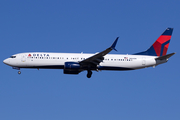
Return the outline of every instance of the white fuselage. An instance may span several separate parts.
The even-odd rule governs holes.
[[[47,69],[62,69],[64,70],[64,74],[78,74],[83,71],[87,70],[87,77],[91,79],[92,71],[93,70],[97,70],[95,71],[102,70],[132,70],[155,66],[164,63],[168,61],[169,57],[170,57],[176,53],[166,54],[167,52],[172,33],[173,29],[174,28],[167,28],[155,42],[147,50],[142,52],[136,53],[133,55],[107,54],[109,53],[113,50],[117,51],[115,48],[116,45],[119,37],[116,38],[112,45],[103,51],[95,54],[73,53],[55,53],[37,52],[33,52],[16,54],[4,60],[3,62],[8,65],[13,67],[15,69],[19,69],[18,74],[21,74],[20,68],[36,68],[38,69],[42,68]]]
[[[37,52],[33,52],[31,53],[24,53],[16,54],[4,60],[3,62],[8,65],[13,67],[22,68],[36,68],[59,69],[64,69],[64,66],[65,62],[79,62],[96,54],[73,53],[53,53]],[[136,55],[127,55],[113,54],[109,54],[104,56],[104,60],[97,66],[97,70],[131,70],[149,67],[158,65],[159,64],[166,62],[166,60],[159,63],[154,59],[158,57],[156,56]]]

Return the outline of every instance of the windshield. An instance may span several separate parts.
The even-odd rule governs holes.
[[[16,56],[12,56],[9,58],[16,58]]]

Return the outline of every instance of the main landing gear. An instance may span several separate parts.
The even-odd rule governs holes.
[[[87,78],[91,78],[92,74],[92,71],[90,70],[86,71],[89,72],[87,74]]]

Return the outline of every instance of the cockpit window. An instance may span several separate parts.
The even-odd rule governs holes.
[[[9,58],[16,58],[16,56],[12,56]]]

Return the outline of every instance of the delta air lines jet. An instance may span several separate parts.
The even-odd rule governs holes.
[[[133,70],[150,67],[154,67],[160,64],[167,62],[170,57],[176,53],[166,54],[168,49],[171,37],[173,30],[173,28],[167,28],[162,34],[154,43],[150,48],[145,51],[137,53],[130,55],[124,54],[126,55],[116,54],[107,54],[112,50],[116,50],[115,47],[118,40],[118,36],[116,39],[110,47],[103,51],[95,54],[73,53],[53,53],[39,52],[35,52],[21,53],[13,55],[9,58],[5,59],[3,62],[8,65],[15,69],[19,70],[17,74],[21,74],[20,68],[27,68],[48,69],[63,69],[65,75],[66,74],[78,74],[83,71],[87,71],[87,77],[90,78],[92,74],[92,71],[107,70],[114,70],[118,71],[127,70]]]

